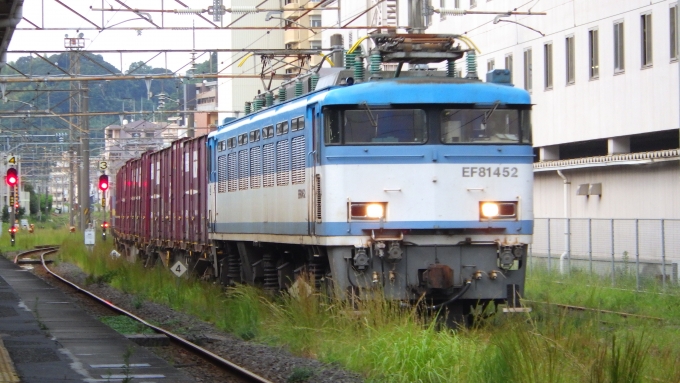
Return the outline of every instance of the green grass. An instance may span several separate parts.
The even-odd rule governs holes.
[[[108,257],[112,242],[99,242],[92,253],[85,252],[80,235],[65,235],[60,258],[78,264],[89,276],[88,281],[94,283],[106,282],[117,288],[136,295],[140,306],[145,301],[154,301],[194,315],[244,339],[287,348],[295,354],[312,357],[359,372],[370,382],[481,382],[516,383],[570,382],[599,383],[680,382],[680,368],[677,362],[680,356],[680,330],[676,322],[678,297],[662,294],[649,282],[650,293],[609,289],[610,281],[573,273],[569,279],[533,269],[526,288],[527,298],[538,301],[579,305],[667,318],[669,324],[634,318],[625,319],[595,312],[568,312],[551,305],[533,304],[533,313],[508,316],[499,313],[475,329],[454,331],[438,329],[432,320],[421,316],[417,310],[403,308],[400,304],[379,299],[351,302],[333,299],[317,293],[305,293],[305,280],[300,280],[298,293],[272,296],[245,285],[224,290],[220,286],[189,279],[179,279],[162,267],[151,269]],[[297,371],[287,379],[292,382],[309,380],[309,371]],[[160,326],[177,325],[169,322]]]
[[[154,334],[155,332],[144,325],[133,319],[123,315],[117,316],[109,316],[101,317],[100,321],[104,323],[119,333],[127,335],[132,334]]]

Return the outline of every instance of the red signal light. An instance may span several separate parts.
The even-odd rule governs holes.
[[[109,226],[108,222],[104,221],[101,225],[101,227],[105,229],[109,227]]]
[[[17,228],[16,226],[12,226],[11,228],[10,226],[9,232],[13,234],[15,234],[17,232]]]
[[[19,178],[18,177],[18,172],[16,168],[8,168],[7,170],[6,179],[6,183],[11,187],[15,186],[18,182]]]
[[[101,191],[105,191],[108,190],[109,186],[108,175],[101,175],[99,178],[99,188]]]

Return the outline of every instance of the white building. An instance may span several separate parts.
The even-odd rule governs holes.
[[[538,15],[501,17],[496,24],[494,15],[471,15],[435,20],[428,33],[464,33],[475,42],[483,53],[477,57],[480,77],[490,68],[512,69],[514,84],[530,91],[535,105],[533,115],[534,143],[537,162],[535,166],[535,217],[610,218],[680,218],[679,87],[676,19],[677,1],[628,0],[624,1],[560,0],[447,0],[447,5],[474,11],[516,11],[547,12],[545,16]],[[571,183],[567,185],[568,207],[565,212],[563,201],[564,182],[557,170]]]

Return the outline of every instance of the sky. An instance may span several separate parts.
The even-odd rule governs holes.
[[[68,51],[64,46],[64,36],[75,37],[80,33],[84,34],[86,50],[163,49],[194,49],[202,51],[223,47],[219,43],[219,35],[226,31],[191,30],[192,26],[201,27],[211,27],[209,23],[195,15],[180,15],[172,13],[147,13],[154,23],[167,27],[188,28],[179,30],[95,30],[95,26],[72,12],[54,0],[24,0],[23,17],[40,27],[48,30],[25,30],[21,28],[35,28],[28,22],[22,19],[13,35],[8,51],[19,50],[35,50]],[[65,4],[99,26],[123,28],[155,27],[134,13],[120,10],[126,8],[114,0],[60,0]],[[191,56],[189,52],[162,54],[147,63],[154,67],[166,67],[174,72],[184,73],[189,67]],[[151,60],[157,53],[144,53],[102,54],[105,60],[120,69],[127,70],[132,62]],[[174,0],[120,0],[133,9],[182,9],[185,7]],[[212,0],[181,0],[190,8],[206,8],[212,4]],[[8,53],[8,61],[13,61],[28,54],[16,54]],[[206,54],[195,61],[200,62],[207,60]],[[116,11],[95,11],[99,8],[112,9]],[[212,21],[212,16],[204,12],[203,16]],[[64,30],[52,30],[48,28],[67,28]]]

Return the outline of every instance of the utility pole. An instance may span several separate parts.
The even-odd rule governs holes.
[[[79,198],[81,230],[88,229],[91,222],[90,188],[90,168],[89,159],[90,155],[89,138],[89,118],[85,115],[81,120],[80,144],[81,160],[82,168],[80,176],[81,181],[79,191]],[[89,109],[89,90],[87,82],[83,82],[82,93],[81,113],[87,113]]]
[[[76,174],[77,167],[75,154],[77,149],[74,142],[78,132],[74,128],[78,124],[80,116],[72,115],[70,118],[68,159],[69,163],[69,225],[75,228],[75,186],[77,181]],[[80,95],[78,82],[70,82],[70,88],[71,92],[70,96],[69,105],[71,114],[78,113],[80,108]],[[69,73],[80,74],[80,67],[79,54],[73,51],[69,53]]]
[[[83,214],[86,207],[89,214],[89,191],[83,187],[83,183],[89,185],[88,178],[83,178],[86,171],[89,173],[89,164],[86,162],[77,163],[78,159],[83,159],[83,151],[89,152],[89,137],[85,136],[85,140],[88,145],[86,149],[83,146],[84,125],[88,121],[86,117],[76,115],[82,112],[83,106],[87,111],[87,95],[81,96],[82,85],[87,83],[83,81],[72,81],[70,88],[71,92],[70,103],[70,114],[76,114],[70,117],[69,154],[69,222],[71,227],[75,227],[75,214],[74,210],[75,198],[75,191],[79,188],[79,227],[83,232],[86,227],[85,218]],[[71,38],[66,35],[64,42],[64,46],[70,50],[69,59],[69,72],[76,76],[80,76],[80,50],[84,49],[85,45],[85,40],[80,32],[77,37]],[[79,166],[82,166],[82,171],[75,173]],[[79,138],[79,145],[75,144],[76,138]],[[83,189],[85,189],[85,196],[83,196]],[[77,152],[77,157],[73,155]],[[87,203],[83,203],[86,199]]]

